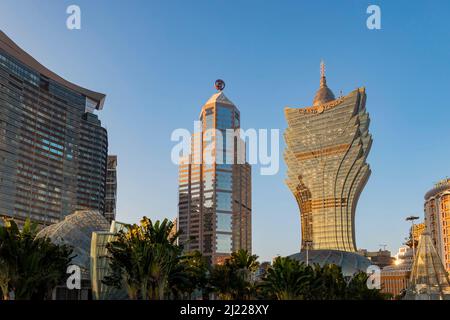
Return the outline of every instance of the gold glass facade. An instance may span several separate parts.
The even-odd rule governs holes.
[[[424,231],[425,231],[426,227],[424,222],[416,224],[414,224],[414,225],[411,229],[413,236],[414,240],[417,241],[421,238],[420,237]]]
[[[220,263],[234,251],[241,249],[251,250],[251,168],[249,163],[238,163],[238,144],[243,144],[242,140],[236,135],[240,128],[240,113],[234,104],[221,91],[212,96],[203,107],[200,115],[201,129],[193,134],[190,155],[182,159],[179,166],[179,205],[178,226],[181,232],[180,243],[184,245],[185,251],[192,251],[197,250],[210,259],[210,263]]]
[[[445,179],[436,184],[434,188],[425,195],[425,202],[424,206],[425,216],[425,222],[427,230],[430,234],[434,245],[441,259],[446,270],[450,273],[450,179]]]
[[[333,94],[327,86],[323,66],[322,67],[321,85],[316,95],[312,106],[304,108],[285,108],[285,114],[288,125],[284,135],[286,146],[284,157],[288,168],[286,182],[296,199],[300,210],[302,243],[300,248],[305,249],[307,243],[311,250],[329,249],[356,252],[355,235],[355,212],[358,199],[370,175],[370,169],[366,161],[371,145],[372,139],[369,133],[369,116],[365,109],[366,96],[364,88],[360,88],[343,97],[335,99]]]

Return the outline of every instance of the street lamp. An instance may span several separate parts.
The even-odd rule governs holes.
[[[306,249],[306,265],[309,266],[309,247],[312,246],[313,242],[312,240],[305,240],[304,242]]]
[[[414,220],[416,220],[420,218],[417,216],[410,216],[406,218],[406,221],[411,221],[412,224],[411,231],[412,246],[413,250],[413,262],[415,258],[415,248],[414,231]]]

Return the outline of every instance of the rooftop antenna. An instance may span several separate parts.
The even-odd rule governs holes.
[[[387,251],[386,250],[387,245],[385,244],[379,244],[379,246],[383,248],[383,251]]]

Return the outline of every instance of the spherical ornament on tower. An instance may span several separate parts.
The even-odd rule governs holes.
[[[225,82],[221,79],[219,79],[215,81],[215,88],[219,91],[223,91],[225,87]]]

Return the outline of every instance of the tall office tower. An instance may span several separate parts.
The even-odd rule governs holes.
[[[105,218],[111,223],[114,219],[115,221],[116,213],[117,189],[117,155],[108,155],[107,162],[106,186],[105,207]]]
[[[365,107],[366,99],[365,88],[360,88],[343,97],[335,98],[331,90],[327,87],[324,64],[322,62],[320,87],[316,94],[312,106],[301,108],[285,108],[285,114],[288,126],[284,135],[287,147],[284,156],[288,167],[286,183],[294,195],[300,210],[302,242],[301,249],[330,249],[351,252],[356,252],[355,235],[355,212],[358,199],[370,175],[370,169],[366,161],[372,142],[372,138],[368,131],[369,123],[369,117]]]
[[[104,103],[105,95],[82,88],[65,80],[43,66],[0,31],[0,215],[11,217],[21,222],[28,217],[42,225],[48,225],[60,221],[67,215],[78,209],[96,209],[103,215],[105,207],[105,189],[107,150],[108,146],[107,131],[102,126],[94,110],[101,110]]]
[[[190,154],[180,161],[179,170],[179,204],[178,225],[181,232],[180,243],[184,245],[186,252],[198,250],[214,264],[221,263],[234,251],[245,249],[251,252],[251,167],[245,160],[245,144],[239,136],[240,124],[240,114],[238,108],[223,94],[224,82],[220,80],[215,82],[218,92],[211,97],[202,108],[200,115],[200,129],[192,135]]]
[[[444,179],[437,183],[431,190],[426,193],[424,206],[426,230],[429,232],[434,245],[439,255],[446,270],[450,273],[450,179]]]

